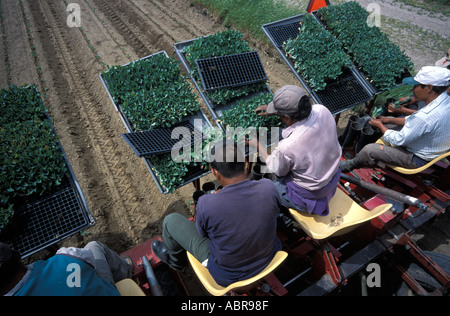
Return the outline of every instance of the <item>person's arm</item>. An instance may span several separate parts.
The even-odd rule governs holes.
[[[253,138],[247,141],[246,142],[247,145],[256,149],[260,156],[263,162],[267,162],[266,161],[269,156],[269,154],[266,147],[261,145],[257,138]]]
[[[384,132],[383,139],[389,143],[393,146],[407,146],[418,141],[430,127],[429,123],[414,115],[412,115],[405,118],[405,122],[403,127],[400,131],[388,130]]]
[[[369,125],[379,128],[384,136],[385,132],[389,129],[383,124],[392,124],[402,126],[404,126],[405,122],[405,118],[403,117],[398,118],[392,117],[377,117],[379,118],[374,118],[369,121]]]
[[[267,113],[267,109],[268,105],[261,105],[257,107],[254,112],[259,116],[269,116],[276,115],[273,113],[271,114]]]
[[[410,115],[416,112],[418,111],[416,110],[410,109],[404,106],[400,106],[397,108],[396,108],[391,104],[390,103],[388,110],[389,113],[401,114],[406,115]]]

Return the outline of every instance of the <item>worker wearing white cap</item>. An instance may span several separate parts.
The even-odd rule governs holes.
[[[424,101],[426,106],[409,116],[400,118],[380,117],[370,121],[371,125],[380,129],[383,134],[383,141],[393,146],[374,144],[366,145],[353,159],[341,162],[340,166],[343,172],[366,166],[375,166],[379,162],[391,165],[412,169],[420,167],[450,150],[450,97],[445,91],[450,85],[450,70],[442,67],[427,66],[422,68],[416,76],[403,79],[403,83],[414,86],[412,90],[417,101]],[[385,124],[393,124],[402,126],[401,130],[397,131],[386,128]]]

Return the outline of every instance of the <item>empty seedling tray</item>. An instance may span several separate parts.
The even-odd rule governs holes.
[[[122,134],[122,136],[129,145],[135,152],[138,157],[142,157],[154,154],[159,154],[169,152],[174,148],[176,149],[185,146],[194,144],[202,140],[202,136],[201,133],[195,133],[194,127],[191,123],[186,121],[179,125],[172,128],[164,129],[155,129],[148,131]],[[188,140],[183,138],[182,140],[176,139],[172,139],[172,131],[180,127],[189,129],[190,139]]]
[[[11,224],[11,228],[2,238],[15,249],[20,252],[22,259],[56,243],[78,232],[84,228],[91,226],[91,220],[75,188],[69,185],[50,196],[33,203],[29,203],[15,212],[14,220]]]
[[[199,70],[199,73],[203,87],[206,91],[223,88],[227,88],[240,86],[255,83],[267,81],[268,79],[260,58],[256,51],[250,52],[197,60],[196,59],[196,64]]]

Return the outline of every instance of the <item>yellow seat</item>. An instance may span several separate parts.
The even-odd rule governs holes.
[[[325,239],[333,235],[338,236],[347,233],[352,230],[358,225],[377,217],[384,213],[392,207],[392,204],[383,204],[370,211],[363,208],[359,205],[338,187],[335,194],[329,203],[330,213],[326,216],[314,215],[304,212],[299,212],[293,209],[288,210],[296,221],[308,235],[317,240]]]
[[[419,173],[427,169],[437,162],[445,158],[450,156],[450,151],[446,153],[445,153],[429,162],[423,166],[419,168],[411,169],[404,168],[402,167],[394,166],[387,164],[387,166],[396,171],[400,173],[410,175]],[[376,143],[384,145],[391,146],[390,144],[385,142],[384,142],[381,138],[376,141]]]
[[[278,251],[275,256],[265,269],[255,276],[249,279],[240,281],[233,283],[227,287],[223,287],[217,284],[213,278],[210,274],[207,268],[200,263],[193,255],[188,252],[187,253],[188,258],[193,269],[197,275],[199,279],[209,293],[215,296],[221,296],[225,294],[233,289],[240,288],[250,285],[261,279],[273,271],[287,258],[288,254],[283,251]]]
[[[131,279],[125,279],[116,283],[115,285],[122,297],[123,296],[146,296],[142,290],[138,285],[136,282]]]

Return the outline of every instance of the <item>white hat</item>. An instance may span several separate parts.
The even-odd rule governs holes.
[[[403,79],[403,83],[409,85],[415,85],[420,84],[436,86],[450,86],[450,70],[442,67],[430,66],[424,66],[415,77],[410,77]]]

